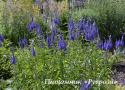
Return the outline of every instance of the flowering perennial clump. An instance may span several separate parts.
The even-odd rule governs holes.
[[[91,20],[80,19],[77,24],[77,30],[78,28],[77,32],[77,36],[78,38],[82,35],[83,36],[84,34],[85,40],[90,41],[94,40],[95,38],[99,36],[98,29],[98,28],[95,22],[89,21]]]
[[[75,24],[72,17],[71,19],[70,17],[68,24],[68,30],[70,31],[74,31],[75,29]]]

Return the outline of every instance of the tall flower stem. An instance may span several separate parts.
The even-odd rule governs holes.
[[[46,70],[45,72],[46,66],[45,68],[46,64],[46,63],[45,59],[46,61],[45,55],[46,57],[45,53],[46,53],[44,49],[43,56],[40,58],[44,58],[41,60],[43,60],[42,64],[43,63],[42,69],[41,73],[42,71],[42,75],[41,82],[42,80],[41,85],[42,89],[44,87],[44,83],[46,78]]]
[[[105,59],[104,64],[106,64],[107,66],[108,62],[108,56],[109,58],[108,53],[108,51],[105,51],[104,55],[105,53],[104,57]]]
[[[66,71],[64,70],[64,62],[63,62],[64,60],[62,60],[62,58],[60,58],[60,73],[61,73],[61,79],[64,79],[64,71]],[[60,56],[64,56],[65,57],[65,55],[64,52],[62,52],[60,53]],[[63,59],[65,59],[63,58]]]

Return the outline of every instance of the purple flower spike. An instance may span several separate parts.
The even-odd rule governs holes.
[[[32,21],[30,22],[29,23],[27,26],[28,31],[30,32],[35,29],[36,25],[36,24],[33,19],[33,18],[32,16]]]
[[[55,34],[56,33],[52,32],[51,37],[51,41],[54,42],[55,40]]]
[[[85,21],[84,20],[80,20],[77,25],[78,30],[83,31],[85,27],[84,28],[85,24]]]
[[[75,41],[75,34],[73,32],[69,32],[69,39],[73,41],[74,39]]]
[[[2,46],[2,42],[4,42],[4,38],[3,35],[0,35],[0,46]]]
[[[85,83],[81,86],[80,90],[88,90],[92,87],[92,83],[90,82],[86,83]]]
[[[124,42],[121,40],[117,40],[115,43],[115,45],[116,49],[120,47],[123,47],[124,46]]]
[[[36,52],[34,48],[34,46],[31,50],[32,54],[32,56],[36,56]]]
[[[16,59],[14,55],[14,53],[11,58],[11,64],[16,64]]]
[[[98,46],[98,48],[102,49],[103,50],[108,51],[112,49],[113,47],[113,45],[112,40],[110,35],[109,38],[110,39],[103,41],[101,41]]]
[[[69,36],[70,41],[71,40],[75,40],[75,34],[73,33],[75,33],[74,29],[75,31],[75,26],[74,22],[72,18],[71,17],[68,24]]]
[[[59,25],[60,23],[60,19],[57,17],[53,19],[53,24],[55,25]]]
[[[110,35],[108,40],[105,40],[104,44],[103,42],[103,50],[107,50],[105,51],[111,50],[113,46],[111,38],[111,37]]]
[[[88,20],[85,24],[85,30],[84,31],[85,35],[85,39],[88,41],[94,40],[98,35],[98,29],[95,22],[94,23],[90,23]]]
[[[41,28],[39,24],[36,24],[35,28],[36,32],[36,35],[39,36],[41,35]]]
[[[48,48],[51,48],[52,44],[51,38],[53,37],[50,37],[47,33],[46,43],[47,41]]]
[[[59,39],[58,44],[58,48],[61,50],[66,50],[67,45],[64,39],[63,38],[62,34],[61,33]]]
[[[3,35],[0,35],[0,42],[4,42],[4,38]]]
[[[54,42],[55,40],[55,35],[58,33],[56,28],[53,28],[51,34],[51,41]]]
[[[74,31],[75,27],[75,26],[74,22],[72,18],[70,18],[68,25],[68,30],[70,31]]]
[[[123,42],[124,36],[123,34],[121,40],[116,40],[115,45],[116,49],[120,47],[123,47],[124,45],[124,40]]]
[[[89,33],[86,33],[85,36],[85,40],[89,41],[94,40],[94,35]]]
[[[28,40],[25,38],[21,39],[20,39],[18,43],[21,48],[23,48],[28,45]]]

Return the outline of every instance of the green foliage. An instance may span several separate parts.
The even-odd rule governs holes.
[[[91,43],[88,47],[88,43],[83,49],[77,41],[73,42],[69,42],[68,45],[68,49],[65,53],[61,51],[54,49],[41,48],[35,47],[37,54],[36,58],[31,55],[31,51],[28,50],[30,49],[18,50],[16,53],[17,60],[17,64],[15,65],[13,65],[13,72],[14,76],[13,78],[14,80],[11,87],[14,88],[19,89],[23,89],[32,90],[30,89],[41,90],[43,89],[48,90],[53,90],[57,89],[62,90],[79,90],[80,86],[81,85],[53,85],[45,84],[45,79],[60,80],[86,80],[90,79],[97,80],[110,80],[110,75],[111,73],[110,68],[112,64],[115,59],[111,57],[107,59],[108,58],[103,57],[103,52],[99,50],[92,44]],[[93,89],[91,90],[96,90],[100,88],[102,88],[95,85],[93,85]]]
[[[64,12],[60,17],[61,22],[59,26],[59,29],[66,37],[68,33],[68,25],[69,15],[71,15],[67,12]]]
[[[15,44],[17,44],[19,38],[27,37],[27,38],[31,36],[27,34],[29,33],[28,32],[26,26],[29,20],[29,16],[26,14],[27,13],[22,10],[18,10],[20,9],[15,7],[12,8],[16,10],[14,11],[15,10],[11,11],[10,8],[9,9],[8,5],[6,5],[3,12],[2,24],[4,29],[3,30],[3,35],[6,36],[4,37],[8,39]]]
[[[72,15],[75,20],[77,21],[81,18],[87,18],[85,17],[95,18],[99,17],[99,13],[96,11],[92,9],[87,8],[85,9],[78,9],[80,10],[77,9],[74,11]]]
[[[11,57],[10,51],[8,47],[9,47],[8,44],[9,46],[9,42],[7,41],[5,41],[3,45],[5,47],[0,47],[0,79],[6,80],[12,77],[11,69],[10,60],[10,55]]]
[[[24,1],[20,2],[22,1],[17,1],[15,5],[13,2],[9,1],[5,3],[4,2],[4,7],[2,13],[1,11],[2,15],[1,23],[2,27],[3,27],[1,31],[3,32],[1,32],[5,37],[5,38],[9,39],[12,43],[13,42],[14,45],[17,45],[19,38],[22,38],[27,37],[25,38],[30,39],[34,37],[34,34],[30,34],[27,29],[27,26],[28,24],[31,20],[31,16],[35,16],[34,17],[34,18],[38,18],[34,15],[33,15],[33,11],[30,6],[31,5],[33,4],[31,3],[27,3],[27,5],[25,5],[26,2]],[[42,24],[40,20],[35,21],[37,22],[37,21],[39,22],[40,21],[41,26],[45,27],[46,30],[45,24],[44,26],[43,22]],[[29,10],[29,6],[30,8],[32,10]]]

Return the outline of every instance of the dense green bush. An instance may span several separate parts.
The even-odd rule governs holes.
[[[67,51],[65,53],[61,51],[55,49],[41,48],[35,47],[37,57],[33,57],[31,54],[31,50],[30,52],[29,49],[22,50],[18,50],[16,53],[17,61],[16,65],[13,65],[13,73],[14,75],[13,80],[14,80],[11,86],[12,88],[21,89],[25,89],[30,90],[32,89],[39,90],[43,89],[48,90],[53,90],[57,89],[62,90],[71,90],[76,89],[74,90],[79,90],[80,86],[81,85],[49,85],[44,83],[45,81],[45,79],[60,80],[86,80],[90,79],[97,80],[111,80],[110,76],[111,72],[110,68],[112,64],[116,59],[117,58],[109,56],[109,58],[105,58],[103,55],[104,52],[103,52],[95,47],[93,44],[86,44],[83,49],[82,47],[81,47],[78,41],[74,41],[76,42],[69,42]],[[93,85],[93,86],[92,90],[97,90],[100,88],[105,88],[107,87],[103,85],[99,87],[97,85]]]

